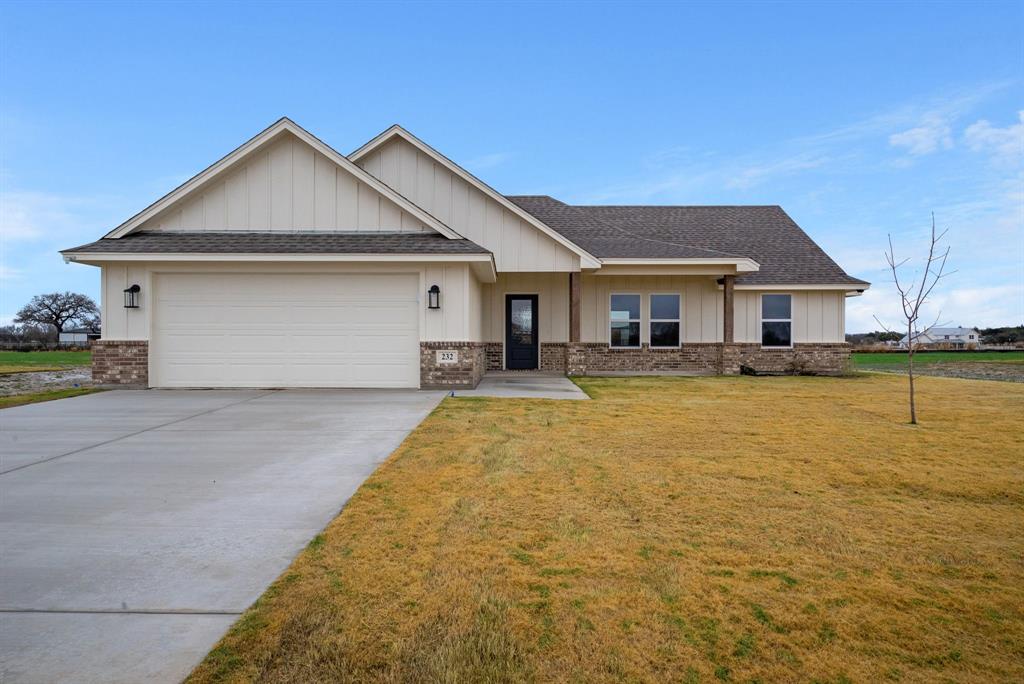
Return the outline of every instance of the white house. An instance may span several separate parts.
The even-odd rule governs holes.
[[[100,338],[100,332],[87,327],[77,327],[63,330],[58,335],[58,344],[62,346],[89,346],[90,342]]]
[[[282,119],[95,242],[61,252],[67,260],[102,268],[102,339],[94,344],[94,373],[98,383],[172,387],[473,387],[487,370],[540,370],[573,374],[685,372],[737,373],[742,364],[760,370],[838,372],[849,355],[844,338],[845,297],[860,294],[869,284],[844,273],[779,206],[570,206],[548,196],[504,196],[399,126],[394,125],[346,157],[288,119]]]
[[[981,336],[978,330],[974,328],[952,327],[933,327],[920,332],[914,335],[914,344],[918,347],[938,349],[959,349],[974,348],[980,345]],[[908,348],[909,335],[904,335],[898,344],[902,348]]]

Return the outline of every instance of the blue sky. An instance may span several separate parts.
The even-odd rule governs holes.
[[[901,255],[920,256],[933,210],[941,227],[949,229],[952,274],[935,298],[932,312],[945,323],[984,326],[1022,323],[1024,315],[1024,2],[1001,3],[501,4],[401,4],[0,3],[0,321],[7,322],[32,294],[69,288],[98,297],[99,269],[62,263],[57,251],[98,237],[284,114],[346,154],[395,121],[403,125],[504,193],[550,194],[573,204],[779,204],[849,272],[876,283],[866,296],[848,301],[848,332],[876,329],[873,314],[895,323],[895,305],[882,256],[890,232]]]

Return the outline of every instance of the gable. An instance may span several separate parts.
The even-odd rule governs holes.
[[[332,205],[335,211],[334,230],[357,231],[393,231],[399,225],[404,232],[431,229],[450,239],[462,238],[455,231],[289,119],[284,117],[108,233],[105,238],[116,239],[132,233],[159,215],[167,221],[157,221],[154,225],[174,226],[174,213],[190,200],[210,194],[178,219],[179,230],[199,230],[188,225],[198,225],[201,206],[203,230],[215,230],[211,226],[226,226],[230,223],[266,224],[265,230],[317,230],[306,223],[313,216],[313,227],[319,221],[324,225],[330,224],[329,210]],[[247,169],[245,183],[237,179],[231,194],[225,181],[222,190],[216,179],[224,179],[243,165],[248,168],[248,158],[268,150],[266,191],[261,192],[262,183],[249,184]],[[338,200],[338,178],[346,172],[360,183],[356,185],[355,226],[336,217],[343,216],[351,198],[342,194],[342,201]],[[317,203],[317,153],[335,165],[335,184],[333,204],[327,199],[330,193],[328,172],[319,175],[320,203]],[[422,225],[405,227],[410,221],[394,218],[392,204]],[[283,146],[277,157],[269,155],[273,142],[282,142]],[[372,195],[369,190],[379,195],[375,228]],[[266,200],[266,221],[259,221],[264,196]],[[301,144],[310,147],[314,154],[309,165],[309,154]],[[306,199],[312,193],[312,212]],[[241,198],[243,186],[246,194],[244,203]],[[386,199],[391,204],[379,204]]]
[[[246,155],[205,183],[195,188],[140,225],[139,231],[345,231],[434,232],[431,228],[307,143],[288,132],[283,132]]]
[[[429,212],[461,235],[493,252],[497,271],[579,271],[581,260],[580,253],[569,248],[557,233],[547,234],[503,198],[499,201],[466,178],[473,178],[468,172],[458,173],[452,170],[453,164],[425,146],[419,147],[397,133],[385,142],[373,148],[365,147],[352,156],[357,164]]]

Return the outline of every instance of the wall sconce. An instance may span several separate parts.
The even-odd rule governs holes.
[[[138,300],[138,296],[141,289],[138,284],[134,284],[124,290],[124,308],[139,308]]]
[[[428,293],[428,309],[440,309],[440,290],[437,284],[430,286]]]

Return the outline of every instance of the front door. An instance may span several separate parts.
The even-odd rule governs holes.
[[[506,319],[505,323],[506,335],[506,369],[537,369],[539,357],[538,322],[538,295],[506,295]]]

